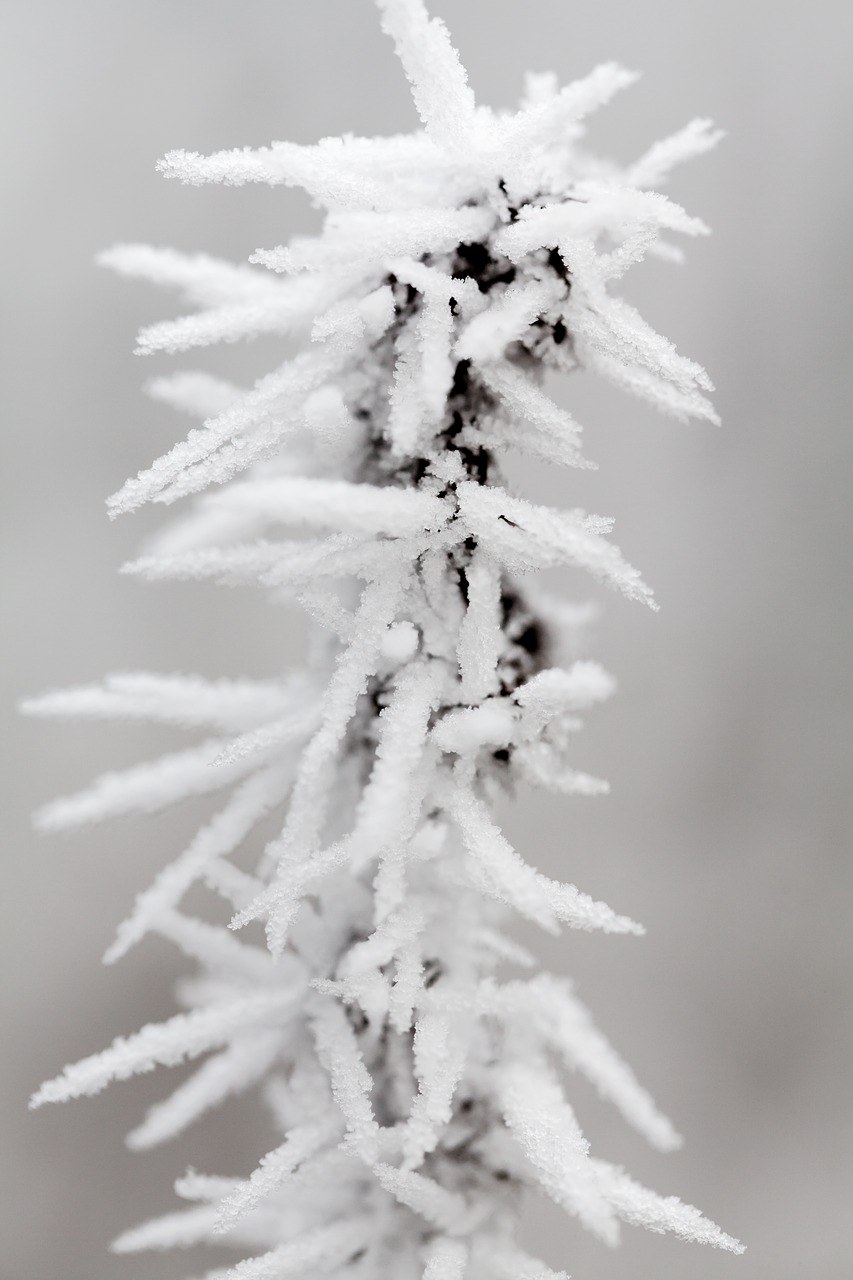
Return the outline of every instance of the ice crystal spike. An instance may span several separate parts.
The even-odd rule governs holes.
[[[264,1280],[298,1275],[437,1280],[562,1280],[517,1243],[523,1197],[538,1189],[610,1245],[626,1222],[736,1251],[742,1247],[690,1206],[640,1187],[618,1168],[592,1157],[567,1095],[564,1069],[580,1072],[655,1147],[672,1150],[681,1139],[564,980],[537,971],[530,955],[503,932],[520,915],[553,932],[569,928],[640,934],[642,926],[574,886],[548,879],[511,846],[492,817],[493,799],[519,781],[568,794],[600,794],[608,785],[576,768],[573,732],[582,713],[613,693],[612,677],[576,651],[590,609],[550,600],[518,575],[566,564],[633,600],[655,606],[650,590],[609,539],[610,520],[575,509],[554,511],[513,494],[502,477],[502,455],[512,448],[570,468],[585,467],[579,425],[543,391],[544,371],[591,368],[675,416],[714,419],[708,378],[611,290],[647,252],[676,256],[660,233],[702,234],[705,226],[655,190],[676,164],[709,150],[721,135],[697,119],[621,170],[578,147],[589,115],[636,77],[613,63],[560,90],[551,75],[533,76],[514,115],[478,105],[445,26],[417,0],[376,0],[405,72],[422,126],[410,134],[215,153],[169,152],[159,169],[183,183],[301,185],[327,214],[319,234],[253,253],[247,265],[126,243],[101,255],[113,270],[179,290],[191,313],[142,330],[139,352],[177,352],[266,333],[302,338],[302,349],[247,390],[191,368],[148,384],[151,395],[202,422],[109,500],[110,515],[202,494],[130,570],[148,578],[206,578],[261,587],[304,606],[319,625],[313,670],[260,681],[132,673],[29,700],[31,714],[158,721],[205,735],[200,743],[96,781],[89,790],[43,808],[39,824],[51,829],[160,809],[188,797],[221,793],[214,816],[134,904],[104,959],[117,960],[151,931],[171,940],[199,965],[181,988],[183,1011],[69,1067],[35,1094],[33,1105],[89,1094],[153,1067],[195,1062],[194,1072],[129,1135],[133,1147],[166,1141],[231,1096],[258,1088],[270,1112],[270,1142],[249,1179],[189,1172],[175,1188],[191,1207],[127,1231],[113,1245],[120,1252],[220,1242],[251,1256],[211,1276]],[[181,904],[195,883],[226,900],[231,930],[189,915]],[[278,832],[250,875],[232,857],[260,823],[278,814]],[[264,923],[269,949],[238,934],[253,920]]]

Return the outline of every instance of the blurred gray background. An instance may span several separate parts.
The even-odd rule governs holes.
[[[571,973],[604,1027],[686,1134],[683,1152],[652,1155],[578,1083],[573,1097],[597,1152],[695,1204],[750,1245],[743,1259],[631,1230],[613,1254],[550,1212],[530,1223],[548,1260],[579,1277],[613,1280],[847,1280],[853,1274],[849,798],[851,790],[850,395],[850,58],[853,6],[840,0],[594,0],[435,0],[433,10],[448,21],[481,100],[511,105],[527,67],[571,77],[614,57],[646,74],[595,121],[593,145],[627,160],[695,114],[712,115],[730,134],[719,152],[679,172],[670,193],[714,226],[714,238],[692,245],[686,268],[647,264],[625,286],[652,323],[712,371],[724,428],[676,425],[583,375],[559,392],[585,425],[598,474],[529,475],[533,494],[617,516],[617,541],[658,592],[658,616],[608,595],[592,649],[619,678],[620,695],[594,715],[578,743],[578,764],[612,779],[611,799],[522,802],[507,827],[536,861],[647,923],[645,940],[574,937],[541,946],[548,964]],[[298,657],[305,635],[301,618],[266,610],[254,596],[200,587],[145,587],[115,573],[162,513],[106,522],[102,499],[188,426],[138,393],[141,381],[169,365],[131,356],[137,326],[175,311],[172,299],[94,268],[95,251],[123,239],[242,257],[316,224],[306,200],[282,189],[185,189],[155,176],[154,159],[176,145],[202,150],[342,132],[392,132],[414,123],[405,83],[368,0],[4,0],[1,128],[4,136],[2,397],[4,402],[5,802],[3,1276],[6,1280],[165,1280],[215,1265],[216,1256],[112,1258],[105,1245],[123,1227],[174,1206],[170,1181],[186,1167],[245,1174],[269,1143],[255,1105],[228,1108],[170,1149],[130,1156],[121,1139],[179,1072],[117,1086],[102,1098],[27,1115],[27,1094],[64,1064],[171,1010],[170,981],[182,966],[165,947],[150,941],[114,971],[98,961],[133,896],[194,829],[200,810],[48,840],[30,834],[28,811],[105,769],[147,757],[174,740],[151,730],[18,722],[17,696],[126,669],[265,674]],[[277,344],[270,340],[182,361],[245,378],[272,366]]]

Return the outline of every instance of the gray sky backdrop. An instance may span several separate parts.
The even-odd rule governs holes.
[[[598,474],[529,474],[532,494],[617,516],[617,541],[658,592],[658,616],[608,595],[593,648],[619,679],[620,695],[593,716],[578,745],[578,764],[613,781],[609,800],[521,803],[507,827],[547,872],[562,875],[648,924],[645,940],[574,937],[541,948],[549,964],[573,974],[601,1023],[688,1137],[683,1153],[655,1156],[577,1084],[578,1111],[599,1153],[700,1207],[750,1246],[740,1259],[632,1230],[614,1254],[549,1212],[533,1223],[551,1263],[589,1280],[848,1280],[853,1273],[850,874],[851,710],[850,145],[852,5],[841,0],[437,0],[483,101],[512,104],[526,67],[572,77],[611,57],[644,71],[643,80],[598,117],[591,141],[627,160],[695,114],[712,115],[730,134],[720,151],[680,172],[670,192],[715,227],[682,269],[646,264],[627,279],[627,292],[654,324],[712,371],[724,428],[676,425],[585,375],[565,382],[559,394],[585,425]],[[270,1143],[254,1105],[228,1108],[174,1146],[145,1156],[125,1153],[121,1137],[179,1073],[116,1086],[102,1098],[27,1115],[28,1092],[67,1062],[171,1010],[170,979],[182,967],[165,947],[149,942],[113,971],[97,960],[134,895],[194,829],[200,810],[48,840],[30,834],[29,809],[102,770],[152,755],[174,739],[150,730],[20,724],[12,707],[17,696],[126,669],[264,674],[299,656],[303,621],[222,589],[139,585],[115,573],[162,514],[158,510],[107,524],[102,499],[186,429],[186,422],[145,400],[138,384],[168,365],[131,356],[136,327],[174,312],[172,299],[94,268],[95,251],[123,239],[242,257],[316,224],[306,200],[282,189],[185,189],[156,177],[153,160],[176,145],[204,151],[283,138],[396,131],[415,121],[404,80],[366,0],[6,0],[2,7],[3,260],[3,545],[5,753],[3,1275],[7,1280],[166,1280],[214,1265],[215,1257],[110,1257],[105,1243],[123,1227],[173,1206],[170,1181],[186,1167],[245,1174]],[[245,378],[272,366],[277,344],[269,340],[183,361]]]

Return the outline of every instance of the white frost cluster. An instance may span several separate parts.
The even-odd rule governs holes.
[[[159,168],[184,182],[299,184],[327,212],[321,234],[253,254],[250,266],[127,244],[103,255],[117,272],[177,288],[194,311],[141,332],[139,350],[176,352],[270,332],[304,337],[304,348],[247,390],[197,371],[155,380],[152,395],[203,420],[181,443],[124,486],[108,503],[112,515],[209,491],[128,573],[260,586],[303,605],[319,624],[313,670],[263,682],[129,674],[30,701],[33,714],[156,721],[203,733],[202,743],[96,781],[88,791],[46,806],[39,822],[50,829],[160,809],[185,797],[220,793],[219,810],[135,903],[105,958],[115,961],[151,931],[170,939],[200,966],[178,992],[184,1010],[72,1066],[38,1090],[34,1105],[95,1093],[114,1080],[193,1059],[200,1065],[129,1137],[140,1149],[171,1138],[228,1097],[258,1086],[271,1114],[271,1147],[249,1179],[187,1172],[175,1189],[190,1207],[129,1231],[114,1244],[119,1252],[217,1241],[253,1255],[213,1276],[247,1280],[344,1275],[352,1280],[541,1280],[555,1276],[515,1239],[526,1189],[539,1189],[610,1245],[625,1222],[738,1251],[742,1247],[690,1206],[640,1187],[623,1170],[591,1156],[565,1092],[565,1071],[578,1072],[658,1149],[673,1149],[680,1139],[565,981],[530,969],[533,959],[504,932],[517,914],[556,934],[562,927],[640,934],[640,925],[576,888],[541,875],[509,844],[492,818],[492,800],[519,781],[569,794],[596,794],[607,786],[572,765],[577,716],[613,692],[599,664],[566,657],[587,614],[518,584],[530,570],[567,564],[654,608],[650,590],[607,537],[611,521],[577,510],[553,511],[506,491],[500,458],[513,449],[568,467],[585,467],[578,425],[542,391],[544,370],[594,369],[677,417],[713,418],[707,377],[610,289],[646,252],[678,257],[661,232],[704,233],[704,226],[655,190],[674,165],[713,146],[719,134],[699,119],[623,169],[583,150],[584,118],[634,78],[614,64],[560,90],[551,76],[533,76],[514,115],[477,106],[446,29],[415,0],[378,0],[383,27],[396,44],[423,127],[408,136],[335,138],[213,155],[171,152]],[[231,930],[187,914],[181,901],[199,883],[230,905]],[[278,816],[278,833],[250,872],[236,855],[254,828]],[[239,938],[249,921],[264,922],[269,949]]]

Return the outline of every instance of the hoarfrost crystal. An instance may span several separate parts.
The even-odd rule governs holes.
[[[129,1135],[136,1148],[170,1139],[230,1096],[259,1087],[271,1114],[270,1148],[248,1180],[189,1172],[175,1187],[191,1207],[128,1231],[114,1245],[119,1252],[217,1241],[253,1255],[214,1276],[266,1280],[299,1274],[449,1280],[554,1276],[516,1241],[523,1196],[537,1188],[610,1245],[625,1222],[738,1251],[742,1247],[690,1206],[640,1187],[622,1170],[591,1156],[564,1089],[563,1067],[581,1073],[658,1149],[673,1149],[680,1139],[564,980],[544,974],[506,932],[516,914],[544,927],[642,933],[628,916],[536,871],[499,831],[491,803],[517,780],[571,795],[605,792],[608,784],[575,768],[572,735],[579,714],[611,694],[613,682],[597,663],[566,658],[588,614],[518,582],[530,570],[568,564],[653,609],[652,592],[607,537],[611,521],[577,510],[554,511],[506,491],[500,461],[509,448],[567,467],[585,467],[578,424],[542,390],[545,370],[594,369],[675,416],[714,419],[707,377],[610,289],[647,252],[679,257],[661,232],[704,233],[704,226],[656,191],[674,165],[713,146],[719,135],[699,119],[624,169],[582,150],[585,118],[634,78],[614,64],[560,90],[550,75],[533,76],[514,115],[477,106],[445,28],[415,0],[378,0],[383,27],[396,44],[423,127],[409,136],[337,138],[208,156],[172,151],[159,168],[184,182],[299,184],[327,211],[322,234],[254,253],[250,266],[128,244],[102,256],[118,272],[179,289],[195,311],[142,331],[138,350],[175,352],[264,333],[302,336],[304,349],[248,389],[190,370],[153,381],[151,394],[203,423],[109,500],[111,515],[207,492],[128,573],[260,586],[301,604],[317,620],[321,663],[269,682],[129,674],[30,701],[33,714],[151,720],[202,732],[201,744],[99,780],[85,793],[47,805],[39,820],[48,829],[160,809],[187,796],[222,794],[217,813],[136,902],[105,959],[115,961],[151,931],[169,939],[199,963],[199,975],[180,989],[185,1010],[74,1065],[38,1090],[34,1104],[85,1095],[155,1066],[202,1060],[194,1072]],[[231,931],[186,914],[181,901],[200,882],[233,910]],[[280,830],[251,874],[233,858],[257,824],[280,813]],[[240,940],[239,928],[263,921],[269,949]]]

